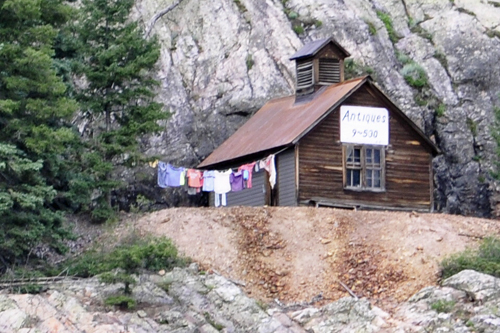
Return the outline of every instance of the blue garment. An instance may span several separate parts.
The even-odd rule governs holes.
[[[184,175],[185,168],[181,167],[176,168],[170,164],[167,164],[167,170],[166,185],[172,187],[178,187],[185,184],[185,180],[181,178],[186,176]]]
[[[167,182],[167,164],[163,162],[159,161],[158,164],[158,177],[157,182],[159,187],[164,188],[168,187]]]
[[[203,191],[209,192],[214,191],[214,187],[215,171],[211,170],[210,171],[206,170],[208,171],[204,171],[203,176]]]

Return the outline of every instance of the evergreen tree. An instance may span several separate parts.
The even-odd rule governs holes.
[[[68,122],[77,108],[77,103],[66,96],[66,87],[54,69],[54,42],[60,27],[70,18],[72,9],[58,0],[0,0],[0,218],[0,260],[7,264],[27,255],[37,242],[44,241],[54,244],[53,240],[59,239],[64,233],[61,228],[61,217],[56,211],[58,205],[64,202],[64,194],[68,189],[70,173],[67,162],[71,152],[71,147],[80,140]]]
[[[86,167],[94,183],[94,197],[97,204],[92,213],[95,220],[104,221],[113,216],[113,210],[111,204],[111,191],[120,187],[120,182],[113,178],[112,172],[116,166],[135,166],[140,160],[139,143],[138,139],[145,134],[157,132],[161,129],[157,121],[168,118],[168,112],[162,111],[162,105],[154,101],[155,91],[158,83],[153,77],[151,72],[160,55],[159,46],[155,38],[149,40],[143,39],[143,32],[136,23],[128,20],[134,0],[82,0],[81,15],[77,29],[81,43],[81,64],[78,71],[85,77],[86,86],[80,95],[81,104],[87,118],[93,124],[91,137],[89,138],[90,150],[86,156]]]

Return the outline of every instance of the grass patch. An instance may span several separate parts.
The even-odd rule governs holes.
[[[409,56],[402,52],[398,50],[395,51],[396,57],[401,64],[405,65],[413,61],[411,59]]]
[[[233,1],[236,5],[238,9],[240,12],[241,13],[245,13],[247,10],[246,6],[239,0],[233,0]]]
[[[450,256],[444,259],[441,263],[441,273],[443,278],[447,278],[466,269],[470,269],[497,277],[500,277],[500,239],[495,237],[489,237],[482,240],[481,244],[477,250],[467,249],[464,251]]]
[[[321,20],[316,20],[314,21],[314,25],[316,28],[320,28],[323,24]]]
[[[373,36],[377,34],[377,30],[375,24],[372,22],[368,20],[364,20],[365,24],[366,23],[368,27],[369,34]]]
[[[441,103],[436,109],[435,112],[437,117],[441,117],[445,115],[446,108],[445,104]]]
[[[466,122],[469,128],[469,129],[474,137],[478,136],[477,135],[477,123],[473,120],[471,118],[467,118]]]
[[[416,63],[412,61],[404,66],[401,71],[401,74],[404,78],[407,83],[414,88],[420,89],[426,87],[428,84],[428,80],[427,75],[423,67]]]
[[[458,12],[470,15],[471,16],[476,17],[476,14],[473,12],[464,8],[459,7],[457,8]]]
[[[439,300],[431,304],[431,309],[437,312],[438,313],[448,313],[452,311],[456,303],[455,301],[451,301]]]
[[[254,64],[254,62],[253,58],[251,54],[248,54],[246,58],[246,63],[247,71],[251,70]]]
[[[217,330],[220,331],[224,329],[225,328],[222,324],[215,322],[211,316],[208,312],[205,312],[204,315],[206,321]]]
[[[488,29],[486,32],[487,36],[490,38],[496,38],[494,37],[500,38],[500,32],[496,30]]]
[[[381,11],[376,11],[376,14],[378,18],[382,21],[388,33],[389,37],[389,38],[393,44],[397,43],[400,39],[397,35],[394,29],[392,20],[389,14],[385,13]]]
[[[439,51],[436,51],[433,55],[434,58],[441,64],[443,68],[447,69],[448,68],[448,64],[447,59],[445,54]]]
[[[344,72],[345,80],[348,80],[357,77],[365,75],[374,75],[375,73],[372,67],[362,65],[356,62],[351,58],[349,58],[345,60],[344,65]]]

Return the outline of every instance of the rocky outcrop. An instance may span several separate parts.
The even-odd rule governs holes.
[[[500,328],[498,309],[500,304],[499,279],[473,271],[467,270],[445,280],[442,287],[431,287],[425,288],[397,307],[391,315],[374,306],[366,299],[344,298],[321,307],[291,305],[287,306],[276,300],[270,306],[246,296],[235,283],[215,273],[199,272],[196,263],[185,269],[177,268],[164,275],[141,275],[136,277],[137,285],[133,288],[131,296],[137,301],[137,309],[123,310],[103,305],[105,298],[121,292],[122,286],[101,283],[98,278],[64,282],[51,285],[48,291],[37,295],[23,294],[0,294],[0,332],[177,332],[251,332],[272,333],[373,332],[498,332]]]
[[[146,25],[155,14],[175,3],[180,4],[160,18],[153,27],[163,48],[157,76],[162,80],[160,98],[173,114],[161,135],[151,137],[145,145],[147,154],[156,154],[178,164],[193,166],[220,144],[269,99],[294,93],[294,69],[288,57],[308,41],[332,36],[353,55],[348,73],[370,73],[394,101],[436,141],[443,154],[434,160],[437,208],[445,212],[488,216],[496,206],[496,188],[490,172],[495,166],[496,148],[491,135],[495,107],[499,107],[500,69],[497,65],[500,59],[500,3],[496,1],[454,0],[423,1],[419,0],[233,0],[208,1],[188,0],[137,0],[134,16]],[[423,85],[409,84],[405,77],[423,76]]]

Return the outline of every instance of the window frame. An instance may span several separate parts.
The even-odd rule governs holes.
[[[385,164],[385,146],[373,145],[345,144],[342,146],[343,158],[343,186],[344,190],[370,192],[386,192],[385,181],[385,175],[386,171]],[[378,170],[380,173],[380,187],[374,187],[374,178],[372,177],[372,182],[371,186],[368,186],[369,179],[368,174],[368,170],[374,171]],[[360,186],[354,186],[348,184],[352,182],[352,178],[348,179],[349,170],[360,170]],[[358,165],[356,162],[348,162],[348,154],[351,149],[360,149],[360,161]],[[375,150],[380,151],[380,163],[374,163]],[[372,154],[371,158],[372,162],[367,162],[367,150],[371,150]]]

